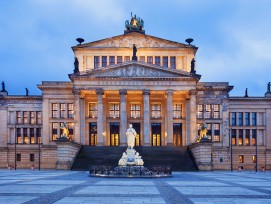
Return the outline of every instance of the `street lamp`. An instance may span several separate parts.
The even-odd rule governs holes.
[[[231,172],[233,172],[233,156],[232,145],[233,147],[232,142],[232,128],[229,129],[230,141],[230,156],[231,162],[230,160],[231,166]]]
[[[257,129],[257,125],[256,127],[256,133],[255,137],[256,141],[255,140],[256,150],[256,171],[257,173],[258,165],[258,138]]]
[[[16,171],[17,161],[17,154],[16,150],[17,146],[16,148],[17,138],[17,129],[15,125],[15,129],[14,134],[15,132],[14,137],[14,144],[15,152],[14,150],[15,154],[15,163],[14,168]]]

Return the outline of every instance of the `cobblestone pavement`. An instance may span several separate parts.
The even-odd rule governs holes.
[[[120,204],[125,203],[134,203],[138,204],[145,203],[154,203],[159,204],[168,203],[223,204],[253,204],[258,203],[271,204],[271,172],[232,172],[223,171],[205,172],[174,172],[172,178],[103,178],[89,177],[88,172],[63,171],[45,170],[40,171],[22,170],[0,170],[0,204],[17,204],[21,203],[32,204],[38,204],[42,203],[46,204],[53,203],[59,204],[100,203]]]

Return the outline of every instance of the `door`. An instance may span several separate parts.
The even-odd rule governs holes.
[[[182,124],[180,123],[174,123],[173,126],[173,142],[174,146],[182,146]]]
[[[89,145],[92,146],[96,146],[97,144],[97,123],[95,122],[91,122],[93,123],[89,123]]]
[[[140,138],[140,123],[130,123],[134,126],[133,127],[135,130],[137,134],[136,135],[135,146],[140,146],[141,145]]]
[[[119,126],[120,126],[118,122],[112,122],[114,123],[110,123],[110,146],[119,146]]]
[[[152,123],[152,146],[161,146],[161,123]]]

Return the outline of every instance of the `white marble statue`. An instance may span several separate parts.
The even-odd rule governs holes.
[[[127,128],[126,134],[128,149],[131,148],[129,149],[133,149],[133,148],[135,145],[136,132],[132,125],[133,124],[130,124],[128,130]]]
[[[144,165],[144,163],[142,159],[141,160],[141,155],[140,157],[138,151],[135,156],[135,165],[142,166]]]
[[[119,161],[118,165],[122,166],[126,166],[127,164],[127,155],[124,151],[123,154],[120,160]]]

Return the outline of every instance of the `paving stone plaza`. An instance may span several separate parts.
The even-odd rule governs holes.
[[[0,170],[0,203],[7,204],[15,204],[24,203],[28,204],[53,203],[61,204],[98,203],[119,203],[117,204],[126,203],[170,203],[221,204],[239,204],[244,203],[248,204],[261,203],[271,203],[271,172],[230,172],[226,171],[202,172],[174,172],[173,177],[167,178],[107,178],[89,177],[88,172],[66,171],[53,171],[10,170]]]

